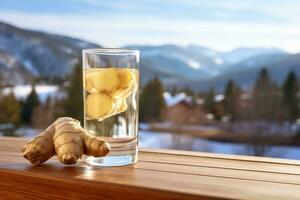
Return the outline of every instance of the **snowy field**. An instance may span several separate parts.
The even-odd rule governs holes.
[[[163,149],[173,149],[193,151],[206,152],[220,153],[229,154],[248,155],[252,155],[255,147],[244,144],[227,143],[211,141],[197,137],[190,136],[186,135],[180,135],[172,133],[158,132],[149,131],[149,124],[140,123],[140,128],[142,129],[139,134],[139,146],[141,147]],[[265,155],[270,157],[274,157],[292,159],[296,159],[300,160],[300,147],[282,146],[267,146],[265,151]],[[41,102],[45,102],[48,97],[63,98],[64,94],[57,86],[53,85],[36,85],[35,88]],[[2,91],[5,93],[13,92],[19,100],[24,100],[28,95],[32,89],[31,85],[20,85],[13,88],[6,88]],[[18,129],[15,134],[22,137],[33,137],[38,134],[41,130],[23,127]],[[214,127],[193,126],[189,128],[213,129]],[[172,104],[179,99],[174,99],[168,103]],[[161,126],[170,126],[170,124],[166,123],[162,123]]]
[[[139,146],[148,148],[169,149],[187,150],[191,151],[208,152],[229,154],[246,155],[252,155],[254,147],[244,144],[227,143],[211,141],[205,139],[189,136],[170,133],[156,132],[142,130],[138,133],[140,134]],[[296,159],[300,160],[300,147],[282,146],[267,146],[264,154],[268,157],[284,158],[289,159]]]
[[[36,92],[38,95],[41,102],[45,102],[48,97],[56,98],[60,99],[63,98],[64,94],[64,93],[60,91],[58,86],[54,85],[36,85],[35,88]],[[20,100],[25,100],[32,90],[32,86],[30,85],[17,85],[13,87],[14,88],[8,87],[3,89],[3,94],[7,94],[11,92],[13,92],[17,99]]]
[[[207,152],[228,154],[245,155],[252,155],[253,147],[245,144],[241,144],[227,143],[211,141],[197,137],[160,132],[155,132],[144,130],[139,130],[139,146],[145,148],[168,149],[186,150],[190,151]],[[266,156],[271,157],[291,159],[295,159],[300,160],[300,147],[282,146],[271,146],[266,148]],[[23,137],[33,137],[41,132],[41,130],[28,128],[23,128],[18,130],[19,136],[21,132]]]

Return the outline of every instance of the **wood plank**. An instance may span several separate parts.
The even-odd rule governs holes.
[[[140,161],[134,165],[122,167],[103,168],[90,166],[82,162],[74,166],[65,166],[57,162],[55,158],[40,166],[33,166],[21,157],[20,147],[27,141],[19,138],[0,138],[0,199],[22,199],[26,198],[35,199],[109,199],[207,199],[300,199],[300,166],[298,161],[285,160],[268,158],[261,158],[256,160],[252,157],[242,156],[231,156],[179,151],[142,150],[139,157]]]
[[[161,154],[145,151],[141,150],[141,155],[139,159],[141,161],[153,163],[165,163],[179,165],[199,166],[206,167],[228,169],[238,169],[248,171],[271,172],[290,174],[300,174],[298,161],[295,161],[295,163],[280,163],[277,158],[275,162],[270,162],[273,158],[267,158],[267,162],[263,161],[256,161],[251,158],[248,161],[246,158],[242,159],[228,159],[226,156],[220,155],[220,157],[212,157],[192,156],[188,156],[173,154],[169,154],[171,153],[166,154],[162,152]],[[248,157],[246,156],[238,156],[241,157]]]
[[[173,155],[185,157],[189,157],[189,159],[197,158],[199,157],[203,158],[216,159],[221,159],[237,161],[244,161],[255,162],[266,163],[264,162],[271,163],[288,164],[295,165],[299,165],[300,167],[300,161],[298,160],[282,159],[277,158],[259,157],[251,156],[229,155],[225,154],[207,153],[200,152],[184,151],[175,150],[149,149],[142,148],[141,147],[140,152],[152,154],[155,158],[158,155]],[[7,137],[0,137],[0,151],[19,152],[21,151],[22,147],[25,143],[29,141],[29,138]]]
[[[48,178],[42,177],[28,173],[24,174],[18,174],[15,172],[0,170],[0,189],[1,199],[29,199],[36,200],[43,199],[47,200],[60,199],[88,199],[86,200],[97,199],[101,200],[108,199],[140,199],[141,197],[144,199],[186,199],[186,194],[182,194],[178,192],[174,193],[171,193],[167,191],[160,191],[137,187],[131,187],[127,185],[121,185],[113,183],[101,182],[80,181],[71,179]],[[208,199],[210,200],[219,199],[223,198],[216,198],[196,196],[189,194],[188,199]]]
[[[185,156],[181,157],[174,155],[167,155],[167,156],[163,154],[159,155],[159,154],[152,155],[147,152],[141,151],[139,155],[139,161],[142,162],[155,163],[160,164],[158,163],[174,165],[191,166],[191,167],[196,166],[204,168],[205,167],[211,168],[213,170],[221,169],[234,170],[234,169],[247,172],[262,172],[279,173],[289,175],[300,175],[299,165],[294,165],[288,164],[290,165],[276,163],[253,162],[234,160],[228,160],[221,158],[223,157],[217,158],[193,158]],[[20,156],[22,153],[15,153],[15,156]],[[0,151],[0,155],[3,155],[3,151]]]
[[[29,141],[29,139],[14,137],[0,137],[0,151],[16,152],[20,152],[24,144]]]
[[[236,169],[213,168],[209,167],[197,166],[182,165],[180,166],[171,164],[163,163],[157,163],[145,162],[141,161],[135,165],[127,167],[132,167],[138,170],[145,170],[175,173],[194,175],[198,175],[214,177],[227,178],[246,180],[255,180],[267,182],[274,182],[300,185],[300,175],[294,174],[277,173],[269,172],[247,171]],[[18,153],[6,153],[5,157],[4,154],[0,152],[0,163],[9,163],[13,162],[18,161],[24,162],[24,159],[19,156]],[[52,161],[56,161],[56,158],[53,158]]]
[[[193,158],[193,157],[210,158],[222,159],[233,160],[245,161],[260,162],[274,163],[285,164],[299,165],[300,167],[300,160],[284,159],[279,158],[261,157],[254,156],[236,155],[232,155],[226,154],[201,152],[189,151],[176,150],[164,149],[158,149],[142,148],[141,150],[146,153],[154,154],[167,154],[181,156]]]
[[[250,156],[230,155],[226,154],[208,153],[199,152],[185,151],[174,150],[158,149],[148,149],[142,148],[141,147],[140,152],[153,154],[154,156],[159,155],[173,155],[187,157],[192,158],[196,157],[206,158],[210,158],[232,160],[255,162],[260,162],[275,163],[284,164],[299,165],[300,167],[300,161],[298,160],[282,159],[276,158],[260,157]],[[0,137],[0,151],[6,151],[13,152],[11,151],[19,152],[24,144],[29,141],[29,138],[7,137]]]
[[[268,182],[282,183],[300,185],[300,175],[275,173],[267,172],[250,171],[246,171],[235,169],[213,168],[209,167],[189,166],[184,165],[180,166],[176,165],[160,163],[140,162],[133,166],[137,169],[140,169],[153,171],[170,172],[176,174],[180,173],[181,174],[187,174],[207,176],[214,177],[227,178],[245,180],[252,180]]]
[[[76,180],[76,184],[85,185],[84,183],[87,183],[99,186],[98,189],[106,186],[115,189],[115,185],[122,186],[128,190],[131,188],[135,189],[154,190],[157,195],[161,191],[167,191],[171,194],[182,195],[179,199],[189,199],[194,196],[220,197],[228,199],[232,198],[237,199],[295,199],[300,198],[299,190],[299,186],[283,184],[267,183],[256,181],[235,180],[224,178],[219,178],[199,176],[179,174],[174,175],[167,172],[155,172],[147,173],[127,168],[86,168],[85,166],[67,167],[54,163],[37,167],[31,167],[29,164],[7,165],[7,167],[15,169],[13,173],[9,170],[0,170],[0,183],[8,173],[10,181],[15,176],[24,175],[24,169],[26,172],[26,184],[33,185],[31,178],[39,177],[42,184],[46,184],[51,180],[59,180],[59,185],[64,188],[67,185]],[[124,191],[122,190],[122,196]]]
[[[259,160],[254,160],[255,157],[243,156],[238,156],[218,155],[195,152],[178,151],[168,150],[164,150],[159,153],[155,150],[151,151],[142,149],[140,152],[139,160],[142,161],[154,163],[162,163],[182,165],[196,166],[207,167],[218,169],[218,168],[225,169],[238,169],[248,171],[271,172],[283,173],[288,174],[300,174],[300,171],[298,167],[299,161],[280,159],[260,158],[256,158]],[[0,147],[4,146],[9,147],[13,143],[13,148],[2,148],[1,151],[13,151],[20,152],[22,147],[26,140],[19,138],[4,138],[6,140],[0,139],[1,143]],[[241,161],[244,161],[242,165],[241,166]],[[290,165],[288,168],[286,164]],[[268,163],[267,165],[264,163]]]
[[[265,165],[264,162],[271,163],[269,158],[261,160],[259,163],[251,157],[243,156],[238,156],[243,159],[235,159],[235,156],[227,156],[221,155],[218,157],[208,154],[209,156],[205,154],[201,153],[190,152],[176,151],[162,151],[162,153],[158,153],[154,150],[150,152],[147,150],[142,150],[140,153],[140,161],[155,163],[162,163],[182,165],[197,166],[213,168],[218,169],[218,168],[231,170],[232,169],[238,169],[248,171],[271,172],[283,173],[290,174],[299,174],[300,172],[297,166],[289,166],[287,169],[287,166],[283,164],[286,163],[284,159],[273,159],[277,162],[271,162],[272,164]],[[20,151],[21,147],[24,143],[24,139],[18,138],[9,138],[3,142],[10,147],[13,141],[15,149],[7,148],[4,150],[15,150]],[[291,162],[288,160],[287,164],[292,165],[297,165],[298,161]],[[241,160],[244,161],[241,166]],[[188,157],[182,153],[189,155]],[[278,162],[282,160],[282,164]],[[245,162],[250,160],[250,162]],[[201,159],[197,158],[201,157]]]

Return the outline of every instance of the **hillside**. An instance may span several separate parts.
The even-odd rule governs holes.
[[[297,76],[300,77],[300,52],[299,54],[287,55],[279,55],[270,60],[271,59],[264,60],[262,55],[254,59],[261,62],[257,64],[248,66],[247,63],[249,60],[239,63],[235,68],[239,70],[233,70],[227,73],[225,73],[207,80],[191,81],[186,85],[195,90],[206,91],[211,88],[213,88],[221,92],[224,88],[226,84],[230,79],[235,81],[240,87],[246,89],[252,86],[257,78],[260,70],[266,67],[270,74],[271,79],[279,85],[281,85],[287,76],[290,71],[294,71]]]
[[[289,55],[289,54],[279,49],[271,48],[240,48],[227,52],[223,52],[215,51],[211,49],[199,46],[191,45],[184,47],[173,45],[150,46],[136,45],[134,46],[128,46],[125,48],[133,48],[141,51],[141,72],[143,79],[142,78],[143,83],[157,76],[167,85],[174,84],[181,86],[188,85],[194,82],[208,82],[215,79],[217,77],[221,77],[228,74],[232,74],[241,71],[259,68],[260,66],[269,65],[275,61],[279,61]],[[192,87],[197,89],[197,85]],[[180,78],[180,84],[178,81]]]
[[[142,84],[155,77],[159,77],[165,86],[169,86],[176,85],[180,87],[189,87],[196,90],[207,90],[212,87],[218,90],[222,90],[228,80],[232,79],[236,81],[241,87],[246,88],[252,85],[256,78],[259,71],[262,67],[268,68],[274,81],[282,83],[287,73],[292,70],[300,77],[300,54],[293,55],[276,48],[254,48],[240,47],[227,52],[222,52],[196,45],[180,46],[169,44],[167,45],[154,46],[146,45],[131,45],[123,47],[141,50],[141,62],[140,71]],[[20,28],[1,22],[0,23],[0,72],[5,83],[20,84],[30,84],[34,78],[38,78],[47,82],[55,77],[64,78],[72,72],[74,65],[78,62],[81,57],[81,50],[84,48],[96,48],[101,46],[83,40],[44,32],[28,30]]]
[[[27,80],[33,77],[63,77],[69,74],[72,70],[75,63],[77,63],[81,55],[81,49],[88,48],[101,47],[98,45],[74,38],[42,32],[23,29],[1,22],[0,23],[0,46],[1,58],[0,63],[2,63],[0,68],[1,74],[10,73],[12,76],[8,78],[5,74],[5,81],[13,83],[18,83],[27,82]],[[4,61],[4,56],[6,60],[10,58],[15,64],[12,66],[8,63]],[[25,80],[21,80],[23,76]],[[14,70],[12,71],[11,66]],[[5,66],[4,63],[7,63]]]

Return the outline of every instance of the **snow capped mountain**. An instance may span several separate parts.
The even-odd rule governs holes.
[[[173,45],[149,46],[140,46],[136,45],[134,46],[128,46],[125,48],[130,48],[139,49],[141,52],[141,68],[142,76],[146,76],[145,81],[156,76],[160,76],[162,80],[166,82],[177,82],[169,78],[172,77],[176,79],[180,78],[185,81],[202,80],[207,80],[225,73],[230,73],[231,71],[242,70],[247,67],[253,67],[274,60],[282,56],[289,55],[285,52],[274,48],[240,48],[227,52],[219,52],[202,46],[190,45],[185,47]],[[167,78],[159,75],[160,73],[167,74]],[[144,73],[145,70],[148,73]]]
[[[214,59],[214,62],[218,65],[220,65],[224,64],[224,60],[222,58],[218,58],[218,57]]]
[[[243,60],[253,57],[261,55],[278,54],[287,54],[286,52],[280,49],[276,48],[251,48],[241,47],[232,50],[228,52],[221,53],[220,56],[223,59],[228,63],[233,64],[235,64]]]
[[[13,56],[7,53],[2,50],[0,50],[0,66],[1,78],[4,80],[13,80],[15,84],[23,84],[27,82],[30,82],[33,78],[32,73],[26,69],[26,67],[18,60]]]
[[[86,48],[99,47],[99,45],[94,44],[84,41],[68,37],[36,31],[32,31],[18,28],[8,24],[0,22],[0,50],[6,54],[6,60],[8,55],[18,64],[18,68],[28,73],[33,77],[64,77],[70,73],[80,57],[82,48]],[[23,82],[22,77],[18,77],[17,75],[13,75],[9,81],[6,77],[5,81],[13,83],[18,82]],[[7,61],[1,59],[0,62],[5,63],[6,67],[2,67],[1,73],[8,73],[3,70],[11,65]]]
[[[213,88],[221,93],[229,80],[233,80],[242,88],[246,89],[252,86],[258,77],[259,73],[262,68],[266,68],[268,71],[272,80],[278,84],[281,85],[287,77],[288,73],[292,71],[300,78],[300,53],[298,54],[276,54],[258,55],[242,61],[232,66],[230,70],[224,72],[219,75],[212,78],[208,80],[204,80],[190,81],[187,85],[191,88],[197,90],[207,91],[208,89]]]
[[[180,46],[170,44],[168,45],[153,46],[147,45],[134,45],[123,47],[126,48],[139,49],[141,52],[141,59],[140,74],[142,84],[155,77],[159,77],[166,86],[173,84],[179,85],[184,87],[189,86],[195,89],[208,89],[212,86],[219,88],[223,87],[229,79],[233,79],[243,86],[247,86],[255,80],[257,72],[264,66],[270,70],[275,80],[283,80],[285,74],[290,70],[295,70],[300,73],[299,68],[300,64],[299,55],[291,55],[279,49],[273,48],[238,48],[228,52],[222,52],[196,45]],[[81,50],[84,48],[96,48],[100,45],[69,37],[18,28],[5,23],[0,23],[0,73],[6,83],[19,84],[29,84],[37,77],[45,81],[55,77],[63,78],[71,73],[74,65],[78,62],[81,57]]]
[[[200,65],[202,64],[194,60],[186,60],[186,61],[191,68],[195,69],[199,69],[203,67],[204,66]]]
[[[146,80],[160,74],[157,72],[163,72],[170,76],[172,76],[175,78],[182,78],[183,80],[204,79],[215,75],[217,70],[215,68],[220,64],[215,62],[213,55],[214,51],[208,49],[203,47],[194,46],[190,46],[184,47],[173,45],[149,46],[128,46],[125,48],[130,48],[139,49],[141,52],[141,66],[142,76],[143,74],[147,77]],[[146,70],[147,74],[143,73],[144,70]],[[167,81],[170,81],[169,77]]]

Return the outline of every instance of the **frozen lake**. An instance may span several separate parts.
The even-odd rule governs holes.
[[[140,134],[139,146],[149,148],[170,149],[187,150],[191,151],[208,152],[229,154],[248,155],[253,155],[254,150],[260,147],[243,144],[227,143],[211,141],[204,139],[196,137],[184,135],[172,134],[174,133],[154,132],[150,131],[140,130],[139,134]],[[300,147],[282,146],[264,146],[263,149],[264,155],[268,157],[272,157],[292,159],[296,159],[300,160]]]

